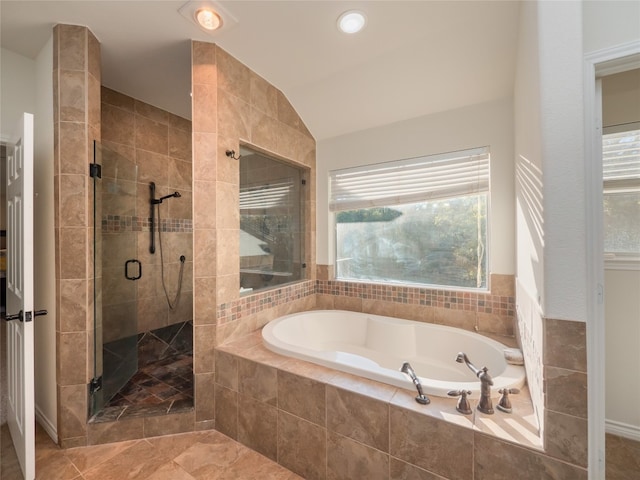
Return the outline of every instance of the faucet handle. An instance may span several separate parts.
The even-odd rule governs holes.
[[[472,410],[469,402],[467,396],[471,394],[471,391],[467,390],[450,390],[447,394],[453,397],[459,397],[456,407],[457,411],[465,415],[468,415],[472,413]]]
[[[496,408],[506,413],[512,413],[512,405],[508,395],[512,394],[516,394],[520,393],[520,390],[516,388],[502,388],[504,389],[499,389],[499,393],[502,395]]]

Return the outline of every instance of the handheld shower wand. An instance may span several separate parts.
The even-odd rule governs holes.
[[[411,366],[409,362],[404,362],[400,370],[403,373],[407,374],[412,381],[416,387],[418,394],[415,398],[416,402],[425,405],[430,403],[430,399],[424,394],[421,383],[415,372]]]

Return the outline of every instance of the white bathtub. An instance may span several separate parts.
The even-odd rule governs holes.
[[[477,368],[487,367],[493,379],[492,396],[497,397],[499,388],[522,387],[525,381],[524,367],[507,364],[504,354],[505,345],[476,333],[456,328],[369,314],[336,310],[317,310],[288,315],[271,321],[262,330],[263,339],[267,348],[277,353],[301,359],[398,387],[415,390],[412,382],[399,369],[404,361],[410,362],[420,380],[427,395],[446,397],[449,390],[459,389],[472,390],[472,397],[479,397],[480,382],[466,365],[455,362],[457,352],[464,352]]]

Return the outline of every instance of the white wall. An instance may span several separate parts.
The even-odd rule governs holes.
[[[34,113],[35,109],[35,64],[33,60],[0,47],[0,103],[1,107],[0,120],[0,141],[9,141],[19,119],[23,112]]]
[[[53,166],[54,141],[53,128],[53,37],[51,37],[34,61],[5,49],[1,49],[1,97],[2,123],[0,132],[3,139],[10,139],[19,115],[26,111],[34,114],[35,143],[34,188],[35,196],[34,211],[34,301],[36,309],[46,309],[49,315],[35,319],[35,368],[36,416],[52,437],[56,439],[57,418],[56,387],[56,337],[55,270]],[[6,208],[3,202],[0,208]]]
[[[543,420],[544,399],[543,380],[543,335],[542,302],[544,290],[544,252],[545,230],[543,203],[543,174],[539,53],[538,14],[535,2],[524,2],[521,7],[518,49],[514,90],[515,162],[516,242],[517,262],[516,285],[516,319],[518,339],[524,355],[528,383],[540,428],[544,429]]]
[[[35,144],[34,191],[36,195],[34,207],[34,224],[35,309],[47,309],[49,315],[35,319],[35,339],[36,355],[35,359],[36,383],[35,387],[36,399],[36,414],[41,425],[46,428],[50,435],[57,441],[56,360],[56,313],[55,290],[54,191],[53,179],[54,155],[53,106],[53,37],[51,37],[36,57],[35,66]]]
[[[587,320],[587,269],[586,246],[585,175],[584,160],[585,156],[582,25],[582,2],[552,2],[538,1],[540,92],[540,103],[544,186],[543,203],[545,229],[544,256],[544,281],[543,312],[546,317],[582,321]]]
[[[581,2],[583,6],[584,52],[590,52],[640,39],[640,2],[625,0],[619,1],[605,0]]]
[[[491,273],[515,274],[514,210],[513,126],[513,107],[510,98],[421,117],[317,142],[317,264],[333,264],[333,232],[328,209],[328,197],[329,171],[336,169],[415,157],[488,145],[491,149],[491,198],[489,268]]]

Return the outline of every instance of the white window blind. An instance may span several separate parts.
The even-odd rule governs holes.
[[[456,197],[485,192],[489,190],[489,151],[487,147],[469,150],[453,152],[334,171],[330,172],[330,211],[340,211],[374,207],[415,203],[427,200]]]
[[[603,171],[604,187],[606,191],[617,190],[638,189],[640,186],[640,129],[624,132],[607,134],[603,136]]]
[[[239,194],[240,204],[240,210],[243,211],[267,209],[276,207],[285,206],[290,203],[290,196],[294,187],[293,180],[289,179],[286,181],[269,185],[265,185],[241,187]]]

